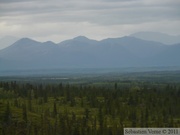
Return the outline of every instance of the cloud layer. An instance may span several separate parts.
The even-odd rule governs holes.
[[[108,37],[118,37],[131,34],[132,33],[140,31],[153,31],[162,32],[175,35],[180,34],[180,1],[178,0],[90,0],[51,0],[53,1],[45,0],[0,0],[0,37],[7,35],[10,35],[22,37],[30,37],[39,40],[44,41],[50,39],[56,42],[66,39],[74,37],[80,35],[84,35],[96,39],[100,39]]]

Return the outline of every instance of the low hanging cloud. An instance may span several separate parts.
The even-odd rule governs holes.
[[[53,40],[57,42],[66,39],[74,37],[74,36],[83,35],[87,36],[91,38],[100,39],[108,37],[118,37],[140,31],[154,31],[167,33],[172,34],[180,34],[180,8],[180,0],[110,0],[112,1],[104,0],[55,0],[51,1],[47,0],[29,0],[25,1],[21,0],[0,0],[0,37],[7,35],[13,35],[21,37],[27,36],[39,40]]]

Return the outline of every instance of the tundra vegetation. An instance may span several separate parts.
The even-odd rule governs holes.
[[[61,82],[56,80],[47,81],[26,81],[23,79],[12,79],[10,80],[1,78],[0,87],[0,134],[5,135],[74,135],[123,135],[123,128],[128,127],[180,127],[180,85],[177,74],[167,77],[165,81],[163,76],[155,76],[154,79],[150,79],[149,73],[149,77],[145,76],[140,79],[129,76],[129,79],[112,79],[107,77],[106,80],[90,79],[84,83],[84,78],[80,83],[66,80]]]

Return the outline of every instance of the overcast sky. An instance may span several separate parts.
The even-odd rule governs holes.
[[[180,0],[0,0],[0,37],[8,35],[19,37],[28,37],[36,40],[43,41],[51,40],[55,42],[59,42],[63,40],[75,37],[81,35],[86,36],[90,38],[99,40],[104,38],[111,37],[119,37],[131,34],[140,31],[153,31],[165,33],[173,35],[180,35]]]

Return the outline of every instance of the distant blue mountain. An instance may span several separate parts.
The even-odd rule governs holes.
[[[144,40],[133,37],[128,36],[119,38],[110,38],[99,41],[93,40],[83,36],[80,36],[73,39],[67,40],[60,43],[56,44],[50,41],[44,42],[43,43],[32,40],[28,38],[24,38],[19,40],[10,46],[4,49],[0,50],[0,70],[15,69],[36,69],[65,68],[107,68],[130,67],[142,67],[165,66],[180,66],[180,60],[179,62],[180,54],[180,44],[176,44],[169,46],[159,42],[151,41]]]
[[[180,35],[176,36],[174,36],[162,33],[156,32],[139,32],[129,35],[140,39],[151,41],[161,42],[161,43],[169,45],[174,44],[180,43]]]

